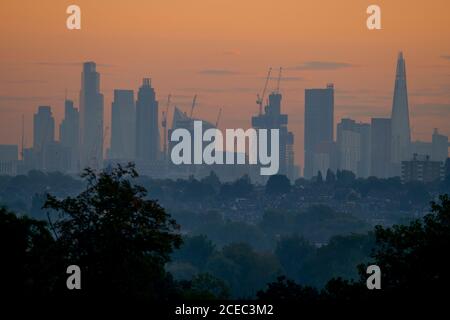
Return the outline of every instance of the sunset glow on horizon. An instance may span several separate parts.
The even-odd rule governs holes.
[[[25,115],[25,133],[26,147],[32,144],[32,116],[39,105],[51,105],[58,126],[63,116],[65,96],[75,101],[75,106],[79,107],[80,76],[83,61],[96,61],[101,78],[101,91],[104,95],[105,127],[110,125],[111,103],[114,89],[132,89],[136,92],[144,77],[151,77],[162,112],[169,92],[174,104],[184,111],[189,111],[193,95],[199,95],[195,116],[215,123],[220,108],[224,108],[219,128],[250,127],[251,116],[257,114],[256,95],[263,87],[268,68],[273,67],[274,71],[269,90],[275,89],[278,67],[284,68],[281,80],[282,111],[289,115],[289,129],[294,133],[295,162],[303,167],[304,89],[321,88],[332,82],[335,87],[335,125],[343,116],[368,123],[372,117],[390,117],[397,53],[403,51],[406,61],[412,140],[430,141],[433,127],[450,136],[450,2],[445,0],[430,0],[425,4],[417,0],[375,1],[382,9],[382,30],[369,31],[366,27],[366,9],[373,1],[350,0],[346,1],[320,0],[315,1],[281,0],[210,1],[206,0],[131,1],[91,0],[59,1],[4,0],[0,6],[0,143],[20,144],[22,115]],[[82,30],[66,29],[66,7],[76,3],[82,11]]]

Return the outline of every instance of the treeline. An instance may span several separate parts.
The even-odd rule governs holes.
[[[201,235],[197,236],[185,237],[181,248],[172,254],[172,260],[166,268],[177,280],[190,280],[199,275],[208,274],[222,281],[228,287],[231,298],[255,298],[258,291],[265,287],[267,283],[275,281],[279,276],[285,276],[299,283],[318,288],[325,286],[329,279],[339,277],[349,280],[358,278],[356,266],[369,260],[370,254],[375,244],[373,233],[362,235],[335,236],[326,246],[316,247],[299,235],[284,236],[279,239],[273,252],[257,252],[248,243],[232,243],[220,248],[205,236]]]
[[[264,300],[296,300],[300,304],[353,303],[375,299],[375,303],[383,303],[399,297],[409,301],[428,298],[437,302],[450,283],[449,263],[445,257],[450,248],[450,198],[446,195],[440,197],[440,202],[431,204],[432,213],[407,225],[396,225],[390,228],[376,227],[372,234],[333,237],[326,245],[318,247],[298,234],[279,234],[273,222],[280,219],[268,220],[269,233],[276,237],[276,246],[273,252],[257,251],[246,243],[231,243],[218,247],[205,236],[181,236],[179,225],[158,202],[150,199],[145,188],[136,183],[138,176],[133,166],[119,167],[97,174],[90,170],[85,171],[82,192],[69,197],[60,197],[48,193],[42,208],[46,212],[47,222],[15,214],[3,208],[0,211],[0,251],[2,255],[1,273],[3,277],[2,289],[11,299],[30,298],[50,299],[53,303],[59,299],[76,298],[82,301],[92,301],[99,298],[129,300],[145,302],[156,301],[166,302],[187,299],[257,298]],[[382,290],[367,291],[365,266],[376,263],[382,270]],[[82,272],[82,290],[66,290],[66,268],[70,265],[79,265]],[[358,273],[353,269],[360,264]]]
[[[392,206],[400,211],[414,211],[417,207],[425,206],[438,194],[450,193],[450,175],[441,181],[426,184],[419,182],[401,183],[400,178],[379,179],[375,177],[370,177],[366,179],[356,178],[352,172],[339,170],[336,174],[329,171],[325,177],[318,176],[311,180],[297,179],[292,185],[285,176],[279,175],[271,176],[265,185],[254,185],[246,175],[233,182],[222,183],[214,172],[201,179],[192,178],[172,180],[168,179],[160,180],[142,176],[137,179],[139,184],[145,187],[149,192],[149,198],[158,199],[169,211],[178,210],[196,205],[206,210],[219,208],[222,203],[239,199],[248,199],[266,207],[271,207],[291,209],[297,205],[299,200],[327,203],[331,201],[339,202],[352,201],[361,201],[367,198],[380,199],[384,202],[390,202]],[[50,173],[45,173],[38,171],[30,171],[27,175],[9,176],[0,176],[0,203],[17,212],[26,213],[38,218],[42,213],[40,209],[45,199],[46,193],[51,193],[62,197],[76,194],[84,188],[84,182],[78,178],[56,172]]]
[[[273,251],[280,237],[289,236],[293,234],[299,234],[314,245],[321,245],[327,243],[331,237],[338,235],[347,235],[353,233],[366,233],[371,227],[364,221],[348,213],[337,212],[326,205],[314,205],[302,210],[267,210],[259,220],[253,223],[248,223],[240,221],[231,221],[217,211],[195,212],[189,210],[173,211],[172,216],[180,223],[182,232],[192,235],[205,235],[216,245],[220,247],[233,243],[246,243],[258,251]]]

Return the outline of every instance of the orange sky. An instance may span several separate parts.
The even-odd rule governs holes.
[[[63,103],[65,88],[78,107],[81,61],[96,60],[101,77],[101,90],[105,97],[105,125],[109,125],[112,92],[114,88],[137,89],[143,77],[151,77],[159,99],[163,105],[168,93],[172,93],[174,102],[187,111],[193,95],[198,93],[198,107],[195,111],[196,115],[214,122],[220,107],[224,106],[220,128],[249,127],[251,115],[257,111],[256,95],[262,88],[268,66],[285,68],[280,90],[283,94],[283,111],[289,114],[289,129],[295,133],[296,163],[303,163],[303,136],[304,88],[323,87],[329,82],[335,83],[335,123],[344,116],[367,122],[371,117],[390,116],[397,51],[403,50],[406,59],[413,139],[430,140],[432,129],[437,126],[444,134],[450,135],[450,0],[385,0],[310,0],[71,0],[2,0],[0,6],[0,143],[16,143],[20,141],[21,115],[26,114],[26,146],[32,143],[32,115],[38,105],[51,105],[58,125],[63,115]],[[369,31],[366,27],[366,7],[377,3],[382,9],[382,31]],[[66,30],[66,7],[71,4],[80,5],[82,14],[82,30]],[[318,61],[321,68],[307,67],[311,61]]]

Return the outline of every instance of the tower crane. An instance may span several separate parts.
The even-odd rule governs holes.
[[[277,81],[276,93],[279,93],[280,87],[280,83],[282,75],[282,67],[279,68],[279,73]]]
[[[171,98],[171,94],[169,94],[167,100],[165,112],[164,110],[162,116],[163,137],[163,154],[164,160],[166,160],[167,154],[167,120],[168,112],[170,104]]]
[[[215,125],[216,129],[218,127],[222,112],[222,108],[220,108],[219,111]]]
[[[262,115],[263,104],[265,95],[270,77],[272,69],[271,67],[270,67],[268,72],[263,90],[261,94],[262,95],[257,94],[257,98],[256,103],[258,104],[259,108],[259,115]]]
[[[190,115],[190,118],[192,118],[193,112],[196,105],[197,96],[195,93],[192,103]]]

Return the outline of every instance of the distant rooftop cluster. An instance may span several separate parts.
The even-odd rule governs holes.
[[[172,108],[169,96],[160,117],[159,103],[150,78],[144,78],[141,86],[136,93],[132,90],[115,89],[111,110],[111,124],[104,124],[104,99],[100,89],[100,75],[97,71],[95,62],[85,62],[82,67],[80,97],[80,106],[76,108],[73,101],[68,99],[64,101],[65,111],[64,118],[59,125],[59,142],[55,138],[56,125],[50,106],[39,106],[33,118],[33,145],[28,148],[16,145],[0,145],[0,174],[17,175],[31,170],[54,171],[77,174],[86,166],[97,170],[119,163],[134,162],[141,173],[158,178],[174,178],[203,177],[214,171],[224,181],[235,179],[247,174],[255,182],[264,182],[254,165],[188,165],[176,166],[172,164],[169,157],[173,144],[169,141],[173,129],[184,128],[192,132],[194,121],[202,120],[203,130],[217,127],[221,116],[222,108],[215,123],[194,117],[197,95],[194,96],[189,114],[176,106]],[[258,113],[251,118],[251,126],[256,129],[278,129],[280,134],[279,173],[285,175],[292,181],[303,175],[306,179],[312,179],[320,175],[324,176],[330,171],[345,170],[353,172],[357,177],[375,176],[381,178],[400,176],[405,180],[421,180],[426,181],[441,178],[444,163],[448,156],[448,137],[439,133],[438,129],[433,130],[431,142],[411,141],[405,58],[400,51],[397,62],[391,117],[373,118],[370,123],[361,123],[349,118],[340,119],[335,131],[334,109],[335,105],[334,84],[327,84],[325,88],[305,89],[304,138],[304,167],[303,172],[295,163],[294,146],[295,142],[293,133],[288,129],[288,115],[281,112],[282,95],[280,91],[281,67],[276,89],[266,96],[267,83],[271,77],[270,68],[262,93],[257,96]],[[422,157],[432,169],[424,171],[417,167]],[[171,108],[173,115],[170,129],[167,118]],[[110,139],[109,148],[105,151],[106,139]],[[424,173],[414,175],[418,170]]]

